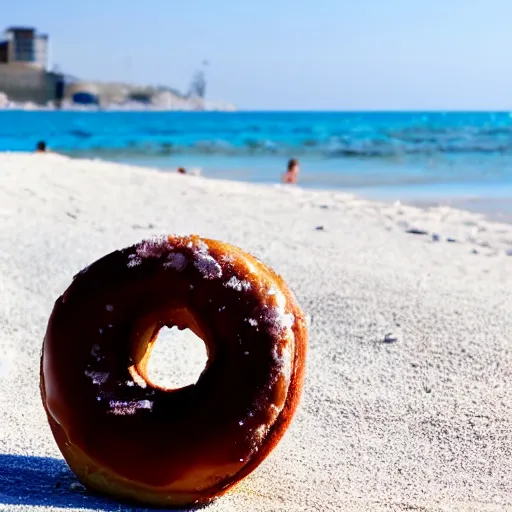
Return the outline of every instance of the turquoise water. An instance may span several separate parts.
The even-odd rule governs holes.
[[[171,172],[178,166],[201,168],[204,176],[267,183],[277,182],[288,158],[295,157],[301,160],[301,185],[305,187],[354,190],[364,195],[394,199],[442,199],[476,197],[487,199],[512,197],[512,116],[508,113],[268,113],[88,112],[46,112],[2,111],[0,115],[0,150],[19,151],[32,150],[39,139],[45,139],[53,150],[76,156],[94,157],[155,167]]]

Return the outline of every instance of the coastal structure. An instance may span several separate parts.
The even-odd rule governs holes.
[[[225,103],[209,102],[205,101],[206,82],[204,69],[195,74],[188,94],[182,94],[174,89],[166,86],[142,86],[124,83],[107,83],[84,80],[49,70],[49,35],[38,33],[36,29],[31,27],[10,27],[0,34],[0,107],[11,103],[23,107],[34,105],[62,108],[71,108],[75,106],[114,109],[197,110],[235,110],[234,106]],[[203,68],[208,64],[204,61]]]
[[[48,62],[48,35],[44,34],[38,34],[34,28],[20,27],[10,27],[4,33],[0,41],[0,63],[8,64],[11,63],[23,63],[39,69],[46,69]]]
[[[207,61],[203,61],[202,65],[202,69],[196,72],[191,82],[189,92],[187,97],[192,98],[198,98],[204,100],[206,93],[206,68],[210,63]]]
[[[46,34],[39,34],[34,28],[26,27],[9,27],[0,37],[0,92],[4,93],[11,102],[45,104],[62,100],[64,93],[64,77],[59,73],[55,73],[48,70],[48,59],[49,39]]]

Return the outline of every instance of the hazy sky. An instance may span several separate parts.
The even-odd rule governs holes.
[[[186,90],[193,72],[205,58],[210,60],[208,94],[210,98],[229,100],[246,109],[315,109],[334,110],[357,109],[512,109],[512,0],[125,0],[3,0],[1,9],[2,21],[9,25],[32,25],[51,36],[52,62],[66,72],[85,78],[167,84]]]

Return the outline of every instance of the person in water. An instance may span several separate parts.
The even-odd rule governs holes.
[[[47,152],[47,146],[45,141],[39,141],[36,146],[36,152],[38,153],[42,153]]]
[[[181,167],[180,166],[177,170],[178,173],[181,174],[186,174],[186,172],[185,168]]]
[[[299,163],[297,159],[292,159],[288,161],[287,171],[283,175],[282,179],[283,183],[288,184],[297,184],[298,180],[298,175],[300,171]]]

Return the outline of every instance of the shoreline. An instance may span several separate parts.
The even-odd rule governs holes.
[[[439,201],[417,200],[409,204],[423,208],[427,208],[441,206],[445,206],[469,212],[483,215],[488,220],[492,222],[505,223],[509,224],[512,223],[512,197],[494,198],[494,199],[483,197],[472,197],[470,198],[455,198],[445,201]],[[498,205],[504,205],[500,208]]]
[[[494,200],[486,197],[446,198],[439,199],[403,198],[395,198],[387,193],[366,195],[362,192],[366,188],[326,188],[304,187],[300,184],[291,186],[276,182],[255,182],[206,176],[201,175],[201,168],[193,170],[200,172],[190,174],[187,179],[198,180],[203,183],[209,183],[214,187],[216,183],[224,187],[236,186],[241,188],[252,187],[261,191],[282,190],[296,196],[326,198],[351,202],[372,208],[385,210],[388,218],[396,218],[405,231],[425,231],[424,236],[440,235],[440,240],[445,236],[439,233],[442,223],[441,219],[454,218],[455,222],[451,234],[445,225],[446,238],[455,239],[460,242],[465,240],[469,245],[475,244],[479,246],[490,247],[488,243],[477,238],[473,235],[487,230],[483,225],[489,224],[498,226],[498,233],[507,230],[512,221],[512,213],[492,209]],[[173,170],[141,165],[134,163],[123,163],[97,158],[84,158],[49,152],[45,154],[35,155],[36,158],[53,158],[62,159],[63,164],[67,161],[100,166],[113,170],[117,168],[121,172],[128,170],[139,173],[157,174],[173,178],[177,173]],[[7,155],[31,157],[35,154],[30,152],[0,152],[0,158]],[[465,227],[472,227],[471,232],[460,235],[464,230],[456,223],[460,223]],[[505,249],[505,253],[512,250],[512,243],[509,249],[508,244],[501,244],[500,249]],[[473,207],[483,203],[484,208]],[[502,202],[508,202],[509,198],[502,198]],[[460,233],[457,238],[453,233]]]
[[[369,194],[359,194],[355,193],[358,197],[372,201],[382,202],[388,204],[401,204],[416,207],[421,209],[442,208],[450,208],[474,214],[481,215],[490,222],[504,223],[508,224],[512,223],[512,197],[496,197],[476,196],[446,197],[442,196],[436,199],[432,197],[425,198],[419,197],[402,197],[398,194],[395,199],[391,199],[387,194],[383,194],[379,197],[379,193]]]
[[[422,207],[451,207],[483,214],[490,220],[506,222],[512,222],[512,184],[468,181],[428,181],[408,182],[397,177],[397,182],[377,182],[371,181],[354,184],[352,175],[319,172],[303,171],[299,179],[298,188],[321,192],[336,192],[352,194],[359,198],[393,204],[397,201],[408,205]],[[272,186],[278,184],[280,176],[279,166],[285,160],[277,159],[271,163],[265,162],[264,167],[259,169],[260,162],[256,162],[256,167],[251,167],[252,157],[246,160],[235,157],[206,159],[190,154],[176,155],[171,158],[152,155],[138,157],[112,157],[76,152],[61,153],[72,158],[97,160],[147,169],[154,169],[164,173],[174,173],[173,166],[204,170],[203,176],[208,179]],[[385,165],[384,161],[377,160],[370,163],[376,170]],[[308,168],[315,169],[315,162],[307,162]],[[269,166],[275,179],[269,179]],[[239,162],[238,167],[232,167],[234,162]],[[341,166],[348,166],[345,161]],[[244,163],[248,169],[244,170]],[[389,170],[393,177],[392,169]]]
[[[443,187],[442,183],[436,184],[425,183],[411,187],[405,187],[401,182],[394,185],[385,185],[378,187],[372,185],[355,187],[351,186],[304,186],[299,178],[298,188],[317,192],[350,194],[359,199],[389,204],[398,203],[409,206],[415,206],[422,209],[445,207],[484,215],[487,220],[494,222],[512,223],[512,195],[491,197],[471,194],[452,195],[441,192],[435,198],[435,192],[428,193],[428,188]],[[161,168],[157,166],[144,165],[144,160],[140,163],[127,161],[119,161],[100,158],[90,158],[78,155],[63,155],[73,159],[96,160],[121,165],[125,165],[145,170],[152,170],[164,173],[173,173],[172,169]],[[244,183],[272,187],[281,184],[277,182],[260,182],[227,177],[218,177],[205,174],[203,178],[218,181],[225,181],[237,183]],[[201,166],[193,166],[193,170],[201,170]],[[151,163],[151,158],[147,158],[147,163]],[[459,186],[464,190],[464,183]],[[427,186],[427,193],[422,189]]]
[[[236,489],[203,510],[210,512],[298,512],[302,511],[373,512],[420,509],[435,512],[512,512],[510,441],[512,406],[509,386],[512,351],[510,345],[512,298],[512,225],[487,221],[483,215],[447,207],[427,208],[365,200],[348,193],[215,180],[95,160],[72,159],[56,154],[0,153],[0,387],[0,406],[5,418],[0,434],[0,511],[51,512],[61,507],[71,511],[135,509],[85,493],[64,463],[50,431],[39,394],[39,356],[48,318],[55,302],[79,270],[109,253],[158,234],[194,234],[231,243],[255,255],[284,277],[310,321],[306,383],[299,410],[286,436],[267,460]],[[159,345],[160,370],[165,378],[165,361],[175,357],[173,343]]]

